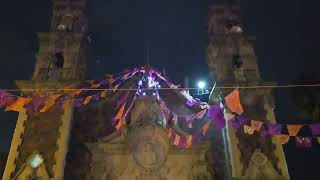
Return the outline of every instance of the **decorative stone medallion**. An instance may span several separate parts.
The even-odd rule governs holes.
[[[167,158],[169,146],[168,141],[166,138],[166,135],[161,128],[157,128],[149,126],[145,126],[140,128],[135,129],[134,131],[130,133],[130,137],[128,141],[131,151],[133,158],[137,165],[147,170],[154,170],[159,168],[163,166]]]
[[[134,149],[133,153],[133,157],[137,164],[146,169],[157,169],[162,166],[165,162],[166,158],[166,154],[164,151],[164,147],[161,147],[161,144],[158,142],[154,140],[153,141],[149,140],[148,140],[138,143]]]

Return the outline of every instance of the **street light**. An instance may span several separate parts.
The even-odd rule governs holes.
[[[199,87],[198,91],[198,95],[202,95],[206,93],[204,89],[206,87],[206,83],[203,81],[199,81],[198,84],[198,89]]]
[[[29,163],[32,168],[37,168],[43,163],[43,159],[41,155],[37,154],[34,155],[30,158]]]
[[[204,81],[199,81],[198,83],[198,87],[203,90],[206,85]]]

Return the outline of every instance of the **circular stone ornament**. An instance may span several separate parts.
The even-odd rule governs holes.
[[[164,165],[168,156],[169,144],[166,133],[159,127],[146,126],[135,129],[131,132],[129,136],[128,143],[133,158],[137,165],[145,169],[152,170],[158,169]]]
[[[165,163],[166,159],[166,153],[163,146],[162,145],[154,140],[146,140],[146,141],[138,143],[134,149],[133,153],[133,157],[136,163],[140,166],[146,169],[157,169],[159,168]]]

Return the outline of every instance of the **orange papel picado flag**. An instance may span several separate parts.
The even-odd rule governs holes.
[[[297,136],[297,135],[302,127],[304,125],[287,125],[288,132],[290,136]]]
[[[71,96],[79,95],[82,91],[81,89],[77,89],[76,86],[78,85],[75,84],[74,84],[64,87],[64,92],[69,93],[70,97]]]
[[[246,125],[244,125],[244,133],[251,135],[254,133],[254,129],[250,126]]]
[[[93,97],[94,96],[87,96],[84,101],[83,104],[85,105],[89,104],[91,100]]]
[[[225,97],[225,101],[229,109],[233,112],[239,114],[237,115],[241,115],[243,112],[243,108],[240,101],[240,97],[239,92],[237,87],[236,89],[231,92],[230,94]]]
[[[274,136],[278,142],[282,144],[282,145],[287,143],[289,141],[290,137],[289,135],[284,134],[280,134],[278,135],[274,135]]]
[[[107,91],[105,90],[106,91],[102,91],[100,96],[101,98],[105,98],[107,95]]]
[[[119,120],[122,119],[123,114],[125,109],[126,102],[124,102],[124,103],[121,108],[120,108],[118,112],[114,118],[115,120]]]
[[[255,131],[259,132],[263,124],[263,122],[254,120],[251,120],[251,126]]]
[[[78,89],[70,93],[70,96],[75,96],[80,94],[83,90],[82,89]]]
[[[18,97],[15,102],[6,107],[5,111],[15,111],[20,112],[24,109],[24,105],[28,104],[32,99],[33,98],[30,98]]]
[[[120,119],[118,123],[115,127],[117,130],[121,129],[126,123],[127,122],[123,119]]]
[[[190,136],[186,136],[186,148],[191,148],[192,146],[192,135],[188,135]]]
[[[74,84],[69,85],[62,88],[66,90],[74,88],[76,85]]]
[[[202,134],[205,135],[206,135],[210,127],[211,121],[207,122],[202,128]]]
[[[177,146],[179,145],[180,140],[180,136],[176,134],[174,141],[174,143],[173,144]]]
[[[51,95],[47,100],[45,103],[44,107],[41,107],[43,108],[39,111],[41,112],[45,112],[49,109],[55,104],[55,100],[59,98],[61,95],[62,94],[58,94],[54,95]]]
[[[173,133],[172,132],[172,128],[169,128],[168,133],[168,138],[170,139]]]

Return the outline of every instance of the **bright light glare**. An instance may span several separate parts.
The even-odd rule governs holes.
[[[29,162],[32,168],[36,168],[40,166],[40,164],[43,162],[43,158],[39,155],[37,154],[35,155],[31,158]]]
[[[201,81],[199,83],[198,81],[198,86],[201,90],[202,89],[206,86],[205,82]]]

